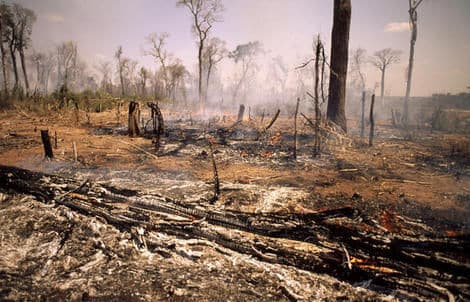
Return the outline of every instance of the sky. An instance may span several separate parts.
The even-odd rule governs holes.
[[[156,63],[149,57],[144,56],[145,37],[152,32],[169,32],[168,50],[181,59],[190,71],[197,63],[196,41],[191,30],[191,18],[186,8],[176,7],[176,0],[16,0],[22,5],[35,11],[38,17],[33,29],[33,48],[40,50],[52,49],[61,42],[71,40],[77,42],[81,57],[92,67],[101,60],[111,60],[118,45],[122,45],[126,56],[137,60],[147,67],[155,69]],[[236,45],[256,40],[261,41],[268,55],[283,57],[291,70],[300,64],[304,58],[312,55],[312,39],[318,33],[325,42],[328,53],[333,15],[333,0],[222,0],[224,7],[222,22],[215,24],[212,35],[226,41],[228,49],[234,49]],[[470,0],[424,0],[418,11],[418,39],[416,44],[412,96],[426,96],[436,93],[451,93],[468,92],[470,84],[470,7]],[[402,50],[401,63],[391,66],[386,75],[386,95],[405,95],[405,75],[409,51],[408,0],[352,0],[352,14],[349,50],[360,47],[366,49],[369,55],[382,48],[392,48]],[[380,73],[371,66],[365,68],[368,88],[373,88],[380,79]]]

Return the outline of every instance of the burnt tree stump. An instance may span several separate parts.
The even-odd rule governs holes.
[[[135,102],[136,101],[131,101],[129,105],[128,120],[128,135],[132,137],[140,135],[139,122],[139,111],[140,111],[139,107],[139,103]]]
[[[243,120],[245,110],[245,106],[242,104],[241,103],[239,109],[238,113],[237,122],[242,122]]]
[[[375,94],[373,94],[371,99],[370,112],[370,118],[369,116],[370,121],[370,125],[369,142],[369,146],[371,146],[373,145],[374,129],[375,125],[374,116],[374,108],[375,98]]]
[[[50,138],[48,130],[41,130],[41,136],[42,142],[44,147],[45,157],[51,159],[53,158],[53,152]]]
[[[151,108],[151,115],[153,127],[153,133],[154,137],[153,140],[155,147],[156,151],[158,151],[160,147],[160,138],[161,136],[164,132],[164,121],[163,116],[159,107],[157,103],[147,102],[147,106]]]

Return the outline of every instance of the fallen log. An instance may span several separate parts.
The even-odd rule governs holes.
[[[454,260],[464,257],[470,248],[469,237],[449,238],[434,238],[419,236],[415,237],[386,233],[368,224],[369,219],[354,208],[345,208],[306,214],[257,214],[232,211],[217,211],[208,207],[190,205],[158,195],[149,195],[133,190],[124,190],[107,185],[92,183],[0,165],[0,190],[34,195],[40,201],[58,204],[85,215],[99,217],[122,231],[131,232],[134,227],[143,228],[148,232],[162,232],[184,238],[206,239],[238,252],[248,254],[262,261],[287,265],[319,273],[325,273],[345,281],[353,283],[371,280],[374,290],[385,292],[397,289],[408,297],[418,297],[422,299],[447,299],[451,295],[463,300],[470,298],[468,287],[470,268],[468,263]],[[179,222],[168,219],[161,213],[168,213],[181,218]],[[305,245],[310,247],[306,250],[300,249]],[[125,204],[117,206],[116,202]]]

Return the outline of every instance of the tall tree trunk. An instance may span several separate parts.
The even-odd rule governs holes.
[[[361,106],[362,104],[361,115],[361,133],[360,135],[362,139],[364,137],[365,119],[365,104],[366,98],[365,100],[366,94],[366,93],[364,90],[362,93]]]
[[[318,36],[316,44],[315,67],[314,97],[315,111],[315,129],[314,150],[313,155],[316,156],[320,155],[320,146],[321,142],[320,131],[320,119],[319,96],[319,78],[320,74],[319,69],[319,64],[320,56],[322,45],[321,46],[320,36]]]
[[[384,105],[384,94],[385,78],[385,70],[386,72],[385,66],[381,71],[381,102],[383,107]]]
[[[412,80],[412,76],[414,61],[414,50],[417,37],[417,13],[416,8],[410,8],[409,13],[410,15],[411,29],[410,50],[408,67],[407,78],[406,94],[404,104],[403,121],[404,127],[408,126],[409,118],[409,108],[408,110],[411,88]]]
[[[7,96],[8,94],[8,75],[6,51],[3,43],[4,27],[3,20],[1,20],[1,15],[0,17],[0,42],[1,62],[2,66],[3,82],[3,87],[4,95]]]
[[[24,51],[25,50],[21,49],[19,51],[21,63],[23,75],[24,75],[25,87],[25,88],[28,93],[29,89],[29,83],[26,69],[26,65]]]
[[[125,94],[124,83],[123,74],[122,67],[119,67],[119,74],[121,86],[121,96],[124,96]]]
[[[347,125],[345,113],[346,80],[347,74],[348,62],[349,36],[351,16],[351,0],[334,0],[334,17],[331,41],[331,61],[330,65],[331,69],[330,73],[329,96],[327,112],[327,117],[332,121],[337,124],[345,131],[347,131]]]
[[[212,63],[209,63],[208,69],[207,71],[206,82],[206,86],[204,96],[206,97],[204,97],[206,102],[207,102],[209,87],[210,78],[212,67]]]
[[[371,146],[373,145],[374,129],[375,125],[374,114],[374,109],[375,95],[376,94],[372,95],[370,109],[370,117],[369,115],[370,125],[369,142],[369,146]]]
[[[198,82],[198,93],[199,103],[202,109],[204,106],[203,101],[202,82],[202,57],[203,45],[203,41],[201,40],[199,44],[198,53],[198,71],[199,75]]]
[[[15,80],[13,91],[16,92],[19,87],[19,80],[17,64],[15,52],[14,46],[13,46],[11,42],[9,47],[10,49],[10,53],[12,61],[13,68]]]

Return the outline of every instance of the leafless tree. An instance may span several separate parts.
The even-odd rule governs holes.
[[[358,48],[353,51],[351,59],[350,70],[353,74],[355,77],[356,86],[359,87],[362,92],[365,91],[366,85],[366,77],[364,73],[364,68],[367,63],[367,53],[365,49],[361,48]]]
[[[14,74],[15,82],[13,88],[13,93],[17,92],[19,88],[19,77],[17,60],[16,53],[18,49],[17,46],[18,27],[17,20],[13,17],[13,13],[10,13],[10,18],[6,19],[7,23],[8,30],[8,34],[7,41],[10,54],[11,62]]]
[[[36,86],[35,90],[40,91],[47,95],[47,89],[49,77],[51,72],[55,65],[55,58],[53,53],[48,53],[33,51],[33,54],[31,56],[31,60],[36,68]]]
[[[327,116],[330,120],[338,125],[345,131],[347,130],[347,125],[345,111],[346,88],[346,84],[348,60],[349,36],[351,17],[351,0],[334,0],[334,6],[333,27],[331,37],[330,79],[329,84],[329,94],[327,110]]]
[[[415,45],[417,38],[417,10],[419,6],[424,0],[409,0],[409,19],[411,30],[410,48],[408,68],[407,69],[407,77],[406,94],[404,104],[403,121],[405,125],[408,125],[408,106],[410,95],[411,90],[412,76],[414,61],[414,51]]]
[[[137,94],[139,89],[137,81],[137,70],[138,62],[135,60],[129,59],[128,65],[127,66],[126,73],[124,79],[127,84],[126,87],[129,87],[131,90],[127,92],[129,93],[128,94],[136,95]]]
[[[3,2],[0,6],[0,44],[1,60],[3,80],[3,91],[5,96],[7,96],[9,92],[9,78],[7,62],[7,51],[4,46],[4,42],[8,42],[10,36],[9,31],[8,24],[11,24],[11,12],[8,5]]]
[[[99,63],[98,64],[95,68],[101,73],[102,77],[102,78],[100,86],[102,90],[108,92],[106,93],[111,93],[112,83],[111,77],[112,71],[112,67],[111,62],[107,61],[103,61]]]
[[[64,42],[57,47],[57,56],[58,78],[58,89],[62,90],[65,92],[67,92],[69,88],[68,86],[70,78],[74,76],[74,70],[77,66],[78,53],[77,44],[72,41],[67,41],[69,42]]]
[[[118,71],[121,88],[121,96],[124,96],[126,91],[125,92],[125,88],[124,73],[125,73],[127,68],[128,68],[129,60],[128,58],[123,57],[123,51],[122,46],[118,46],[118,47],[115,53],[115,57],[117,61],[117,71]]]
[[[32,10],[25,8],[18,4],[14,3],[12,6],[13,25],[16,27],[12,30],[15,32],[14,38],[15,47],[19,52],[22,70],[24,77],[25,87],[28,92],[29,89],[29,83],[25,58],[25,51],[29,46],[31,42],[31,36],[33,23],[36,21],[36,15]]]
[[[143,96],[147,95],[146,94],[146,89],[148,78],[149,80],[150,73],[145,67],[141,67],[138,74],[139,78],[140,95]]]
[[[165,48],[166,41],[169,36],[168,32],[159,34],[153,33],[146,37],[147,43],[151,46],[149,50],[145,51],[145,54],[153,57],[160,66],[161,75],[164,82],[164,86],[165,96],[169,98],[169,91],[170,81],[168,71],[168,65],[171,64],[172,56]]]
[[[228,56],[234,60],[235,64],[241,64],[241,73],[236,82],[233,92],[232,97],[233,101],[235,101],[241,87],[245,82],[247,78],[251,72],[257,69],[257,66],[255,60],[258,55],[262,50],[261,45],[259,41],[254,41],[246,44],[242,44],[237,46],[235,50],[231,51]]]
[[[399,62],[400,60],[401,51],[397,50],[394,50],[390,48],[386,48],[378,51],[373,54],[375,55],[371,57],[370,61],[373,66],[380,70],[381,74],[381,100],[383,106],[384,104],[384,95],[385,77],[385,73],[389,65],[394,64]]]
[[[215,22],[221,21],[220,13],[222,12],[223,8],[220,0],[178,0],[177,5],[179,6],[186,7],[191,13],[193,20],[193,30],[198,40],[198,90],[199,102],[202,106],[203,100],[202,84],[203,70],[203,53],[206,41],[208,39],[209,33]]]
[[[273,61],[271,65],[270,64],[272,71],[272,75],[274,79],[274,83],[273,84],[279,87],[280,87],[280,92],[282,96],[284,96],[288,75],[289,70],[281,56],[277,56],[272,59]]]
[[[169,81],[169,97],[173,99],[176,99],[176,93],[179,87],[183,84],[183,80],[185,76],[187,73],[187,71],[183,64],[178,60],[176,60],[176,61],[169,66],[168,65]]]
[[[203,65],[206,75],[206,81],[205,94],[204,99],[207,101],[208,94],[210,81],[210,77],[213,70],[219,62],[221,62],[227,55],[226,43],[218,38],[211,38],[208,42],[203,52]]]

